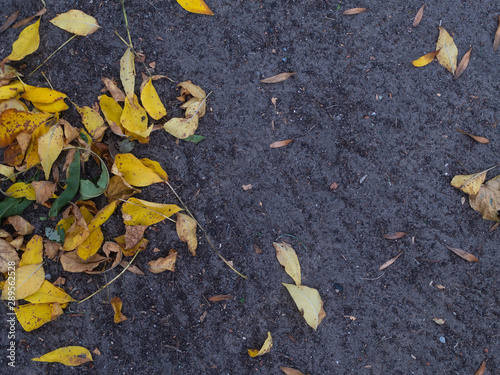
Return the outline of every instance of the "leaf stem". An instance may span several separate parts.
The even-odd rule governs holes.
[[[51,58],[61,49],[68,43],[78,35],[75,34],[71,37],[58,48],[48,57],[34,70],[27,76],[29,77],[31,76],[40,68]]]

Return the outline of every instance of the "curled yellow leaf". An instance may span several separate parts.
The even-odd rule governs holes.
[[[181,213],[177,213],[176,231],[180,240],[187,243],[188,249],[192,254],[194,256],[196,256],[197,241],[196,232],[197,228],[197,224],[195,220],[191,216]]]
[[[253,349],[248,349],[248,353],[250,357],[255,357],[260,356],[269,352],[271,349],[273,345],[273,341],[270,332],[268,332],[268,334],[267,338],[264,343],[260,349],[261,350]]]
[[[435,51],[428,53],[413,61],[412,60],[412,64],[416,67],[422,67],[428,64],[433,61],[436,56],[440,53],[440,50],[436,50],[438,51]]]
[[[32,361],[48,362],[58,362],[63,364],[67,366],[77,366],[87,362],[92,361],[92,357],[90,352],[85,348],[78,346],[69,346],[67,347],[59,348],[40,357],[34,358],[33,357]]]
[[[284,242],[278,243],[273,241],[273,246],[275,247],[276,251],[277,258],[280,264],[284,266],[286,273],[295,281],[296,285],[301,285],[301,273],[300,266],[295,250],[288,244]]]

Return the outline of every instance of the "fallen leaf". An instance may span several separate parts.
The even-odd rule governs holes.
[[[434,317],[432,320],[437,324],[439,325],[443,325],[445,324],[445,320],[443,319],[438,318]]]
[[[68,272],[80,272],[91,271],[97,267],[101,263],[109,259],[98,254],[93,255],[86,261],[82,260],[78,255],[76,251],[70,251],[63,254],[60,259],[61,264],[64,270]]]
[[[112,169],[112,173],[123,177],[126,182],[133,186],[148,186],[154,183],[164,182],[166,180],[152,169],[147,166],[140,160],[136,158],[133,154],[128,153],[126,154],[116,154]]]
[[[128,99],[132,98],[134,94],[135,84],[135,77],[136,73],[135,68],[134,55],[131,49],[128,47],[120,61],[120,78],[126,95]]]
[[[19,264],[19,257],[14,246],[13,247],[10,243],[3,239],[0,239],[0,273],[4,273],[11,272],[18,268]]]
[[[473,135],[462,130],[457,128],[455,128],[456,131],[463,134],[467,135],[475,140],[479,143],[484,144],[486,144],[490,142],[487,138],[479,136]]]
[[[436,47],[436,50],[440,50],[440,52],[437,56],[438,62],[454,75],[456,70],[457,64],[457,60],[458,50],[452,38],[449,34],[443,27],[439,26],[439,35]]]
[[[303,373],[295,369],[288,367],[286,367],[280,366],[280,369],[287,375],[304,375]]]
[[[343,12],[344,15],[355,15],[363,12],[367,10],[367,8],[351,8],[353,9],[349,9]]]
[[[87,221],[84,216],[85,210],[81,209],[76,205],[71,203],[67,210],[63,214],[63,218],[66,219],[70,217],[74,217],[74,220],[69,228],[65,232],[65,237],[63,246],[63,250],[70,251],[75,249],[89,236],[90,232],[88,226]]]
[[[379,270],[382,270],[388,267],[394,263],[403,253],[405,251],[401,251],[398,255],[386,262],[381,266],[380,265]]]
[[[254,244],[253,246],[256,254],[261,254],[262,252],[262,250],[258,245]]]
[[[54,90],[50,88],[42,87],[34,87],[26,90],[21,96],[24,99],[33,102],[49,104],[67,97],[67,95],[61,92]]]
[[[153,119],[158,120],[167,115],[166,110],[159,97],[157,92],[152,83],[152,79],[150,77],[142,89],[141,87],[141,101],[144,107],[147,112]]]
[[[181,139],[185,139],[194,134],[198,128],[199,118],[198,116],[194,116],[190,118],[173,118],[166,122],[163,126],[164,130],[171,134],[175,137]]]
[[[164,220],[181,210],[181,208],[173,204],[163,204],[145,201],[146,200],[141,200],[131,197],[121,206],[123,219],[125,225],[145,225],[147,226],[155,224]]]
[[[418,11],[414,19],[413,23],[413,27],[417,27],[419,23],[420,23],[423,16],[425,5],[425,4],[421,6],[421,7]]]
[[[167,271],[175,272],[175,264],[177,257],[177,250],[171,249],[168,256],[159,258],[151,261],[147,264],[147,268],[150,272],[155,273],[159,273],[169,270]]]
[[[101,353],[98,348],[96,348],[91,352],[93,353],[100,356],[101,354]]]
[[[56,184],[50,181],[32,181],[31,184],[34,190],[37,203],[42,204],[46,203],[49,199],[53,197],[55,192],[57,188]]]
[[[301,274],[300,265],[296,253],[292,247],[288,244],[284,242],[278,243],[273,241],[273,245],[276,250],[276,255],[279,262],[285,268],[285,272],[294,280],[297,286],[301,285]]]
[[[0,174],[8,178],[13,182],[16,180],[15,175],[14,167],[12,167],[0,164]]]
[[[284,81],[295,74],[297,74],[295,72],[291,72],[289,73],[281,73],[271,77],[269,77],[260,81],[262,83],[276,83]]]
[[[487,220],[495,221],[496,222],[500,222],[500,176],[497,176],[484,184],[480,186],[479,192],[475,195],[469,196],[469,201],[473,209],[481,213],[482,217]]]
[[[56,17],[49,21],[54,25],[62,29],[74,34],[82,36],[86,36],[93,33],[101,27],[97,24],[97,20],[93,17],[79,10],[74,10],[74,9],[62,14],[58,14]]]
[[[30,183],[24,182],[17,182],[10,186],[6,191],[6,195],[15,198],[25,198],[31,200],[35,200],[36,198],[35,192],[33,188]]]
[[[270,332],[268,332],[268,336],[261,348],[260,350],[254,349],[248,349],[248,353],[250,357],[255,357],[260,356],[269,352],[271,349],[273,345],[273,341]]]
[[[111,202],[120,199],[126,200],[134,194],[142,192],[140,189],[137,189],[128,184],[120,175],[116,175],[111,177],[107,188],[104,193],[110,203]]]
[[[196,235],[197,225],[196,220],[190,216],[182,213],[177,213],[176,231],[180,240],[187,243],[188,249],[192,254],[194,256],[196,256],[196,249],[198,244]]]
[[[48,216],[51,217],[57,216],[60,210],[70,202],[76,195],[78,191],[80,184],[80,152],[76,151],[68,169],[68,176],[66,179],[66,187],[59,197],[54,201],[50,210],[49,211]]]
[[[9,224],[13,226],[17,234],[21,235],[25,235],[30,234],[35,230],[34,226],[30,224],[27,220],[22,217],[18,215],[8,217],[5,221],[4,224]],[[36,263],[42,263],[42,261],[38,262]]]
[[[56,161],[60,154],[64,145],[64,133],[62,128],[58,123],[51,127],[49,131],[38,139],[38,153],[42,167],[44,171],[46,180],[50,179],[50,174],[52,167],[53,163]]]
[[[440,50],[435,50],[437,51],[434,51],[422,56],[416,60],[412,61],[412,64],[416,67],[422,67],[428,64],[433,61],[436,56],[440,53]]]
[[[107,128],[102,117],[100,115],[96,110],[90,107],[86,106],[80,107],[76,105],[75,106],[82,119],[82,122],[88,132],[92,137],[92,139],[98,142],[102,140],[104,133]]]
[[[454,79],[458,79],[460,77],[467,67],[469,63],[470,58],[470,54],[472,50],[472,47],[463,57],[460,62],[454,75]]]
[[[42,264],[32,264],[17,268],[15,271],[15,300],[22,299],[36,292],[41,286],[45,278],[45,273]],[[1,299],[5,300],[12,297],[11,292],[13,291],[9,290],[10,283],[5,283],[2,293]]]
[[[286,140],[273,142],[270,146],[272,148],[278,148],[283,147],[293,142],[293,139],[288,139]]]
[[[122,90],[118,88],[118,87],[114,81],[108,78],[103,77],[101,79],[105,85],[107,89],[113,98],[116,102],[123,102],[125,99],[125,95]]]
[[[207,299],[212,302],[217,302],[226,300],[230,300],[234,298],[234,296],[232,295],[215,295],[217,296],[213,296]]]
[[[483,361],[480,367],[476,372],[475,375],[483,375],[485,374],[486,366],[485,361]]]
[[[144,232],[149,227],[146,225],[126,225],[125,227],[126,231],[125,236],[125,249],[130,249],[134,247],[141,241],[144,236]]]
[[[123,260],[120,262],[120,266],[121,266],[124,268],[128,266],[127,272],[128,271],[135,274],[143,276],[145,275],[144,272],[143,272],[136,266],[135,265],[129,266],[129,262]]]
[[[26,246],[26,249],[22,256],[19,266],[22,267],[22,266],[35,265],[37,266],[43,263],[43,239],[40,235],[35,235],[28,243]]]
[[[16,20],[20,12],[20,10],[17,10],[8,17],[0,29],[0,34],[2,33],[10,27]]]
[[[498,49],[500,45],[500,15],[498,18],[498,22],[499,24],[495,34],[493,46],[493,48],[495,51],[498,50]]]
[[[46,241],[48,240],[44,241],[44,253],[45,255],[48,259],[53,260],[58,254],[62,249],[62,247],[61,243],[56,242],[52,241]]]
[[[55,286],[64,285],[66,281],[66,279],[62,277],[58,277],[54,283],[52,284]]]
[[[298,286],[291,284],[281,283],[286,287],[289,292],[302,315],[308,324],[315,330],[316,330],[318,326],[326,315],[325,311],[323,309],[323,302],[317,290],[303,285]]]
[[[127,97],[124,103],[124,107],[122,113],[120,117],[120,123],[124,129],[139,140],[144,139],[143,143],[147,142],[147,138],[150,134],[153,128],[152,124],[148,129],[148,118],[146,110],[139,104],[137,97],[134,93],[131,98]]]
[[[100,227],[97,227],[89,232],[88,236],[79,244],[76,248],[77,253],[80,258],[85,261],[98,252],[101,246],[104,241],[104,236]]]
[[[118,324],[119,323],[128,319],[128,318],[121,313],[122,306],[122,302],[120,298],[118,297],[114,297],[111,301],[111,305],[114,311],[114,323]]]
[[[470,262],[479,262],[479,259],[473,255],[461,249],[450,247],[448,246],[446,247],[457,255],[466,260]]]
[[[75,301],[75,300],[66,293],[63,289],[51,284],[48,280],[44,280],[42,286],[33,294],[23,299],[33,304],[50,303],[57,303],[63,305]]]
[[[47,8],[44,7],[33,16],[28,17],[20,21],[19,21],[12,26],[13,29],[19,28],[24,26],[31,22],[34,18],[42,15],[46,13],[47,12]]]
[[[31,134],[39,127],[50,119],[53,115],[41,113],[33,113],[21,111],[14,109],[9,109],[4,111],[0,115],[0,148],[6,147],[12,143],[20,133],[26,133]]]
[[[30,303],[16,307],[14,310],[16,317],[23,328],[27,332],[32,331],[51,321],[56,319],[64,313],[61,307],[58,303],[46,303],[34,304]]]
[[[6,60],[11,61],[17,61],[21,60],[26,56],[33,53],[38,49],[40,40],[39,32],[40,18],[35,23],[31,25],[26,27],[20,34],[17,40],[13,43],[11,55],[7,56]]]
[[[78,346],[68,346],[61,348],[57,349],[42,356],[37,358],[33,358],[32,361],[47,362],[58,362],[63,364],[67,366],[77,366],[93,360],[90,352],[85,348]]]
[[[438,284],[436,286],[437,289],[442,290],[443,290],[447,288],[443,286],[444,285]]]
[[[399,239],[406,236],[408,234],[404,232],[389,232],[391,233],[383,234],[382,236],[383,238],[391,240]]]
[[[492,167],[484,171],[475,174],[467,175],[458,175],[454,176],[451,182],[452,186],[470,195],[471,196],[476,195],[479,191],[483,182],[485,181],[487,172],[496,167]]]
[[[177,0],[177,1],[181,6],[181,7],[189,12],[207,15],[213,15],[213,13],[207,5],[203,0]]]

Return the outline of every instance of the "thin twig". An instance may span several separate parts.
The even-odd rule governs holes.
[[[58,48],[48,57],[34,70],[27,76],[29,77],[32,75],[40,68],[51,58],[62,48],[73,39],[78,35],[75,34],[71,37],[64,43]]]

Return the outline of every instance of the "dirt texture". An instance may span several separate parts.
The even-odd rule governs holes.
[[[177,238],[173,224],[165,221],[145,231],[150,246],[135,261],[142,270],[149,261],[168,254],[170,248],[180,251],[175,273],[137,275],[127,271],[105,291],[82,304],[72,304],[59,319],[27,334],[18,324],[16,370],[9,369],[4,353],[0,358],[2,374],[280,374],[283,365],[311,374],[474,374],[484,360],[487,374],[500,374],[500,273],[499,230],[470,208],[465,194],[449,185],[453,175],[478,172],[498,163],[500,107],[500,52],[492,49],[500,9],[497,1],[443,1],[427,3],[420,26],[412,28],[413,18],[423,2],[390,0],[353,2],[289,0],[206,1],[216,15],[212,17],[187,13],[173,0],[125,1],[133,43],[146,57],[146,64],[156,61],[155,74],[165,74],[176,82],[158,81],[156,86],[170,117],[183,116],[175,83],[190,80],[210,93],[207,112],[197,132],[207,138],[200,144],[178,141],[162,130],[153,133],[149,144],[135,146],[134,155],[158,160],[169,174],[171,182],[226,259],[249,279],[242,279],[218,258],[199,231],[200,245],[195,258]],[[41,68],[55,89],[65,92],[77,105],[92,105],[103,88],[101,77],[119,78],[119,61],[126,47],[114,32],[127,37],[120,1],[54,1],[47,1],[48,13],[42,17],[40,50],[24,59],[26,75],[39,65],[71,35],[46,22],[69,9],[79,9],[95,17],[102,28],[93,35],[74,39]],[[293,282],[277,261],[272,241],[288,240],[298,253],[304,284],[320,291],[327,316],[315,331],[307,325],[282,283]],[[435,49],[440,24],[453,35],[461,57],[472,47],[470,65],[458,80],[436,62],[422,68],[412,67],[411,61]],[[48,260],[44,266],[51,282],[63,275],[68,280],[64,287],[75,299],[83,299],[119,273],[118,269],[105,276],[66,273],[59,264]],[[31,362],[32,358],[69,344],[100,350],[93,363],[72,369],[59,364]],[[40,10],[40,2],[4,0],[0,15],[6,16],[21,8],[21,19]],[[176,204],[175,195],[159,184],[144,188],[139,199]],[[251,359],[246,349],[260,347],[270,331],[275,343],[269,354]],[[115,325],[109,299],[120,296],[127,321]],[[1,57],[6,56],[19,31],[9,29],[0,36]],[[118,215],[103,228],[107,240],[125,232]],[[262,84],[259,80],[285,71],[298,73],[280,84]],[[452,253],[445,246],[459,247],[476,255],[481,262],[469,263]],[[35,217],[47,215],[42,206],[31,217],[41,236],[49,222],[38,222]],[[455,127],[490,139],[490,144],[480,144],[457,131]],[[72,107],[63,116],[74,125],[81,126],[78,114]],[[409,234],[400,240],[386,240],[381,235],[399,230]],[[41,73],[25,79],[30,85],[47,85]],[[365,13],[348,16],[341,12],[354,7],[368,7]],[[7,322],[2,320],[1,348],[7,348]],[[232,300],[210,303],[209,296],[231,294]],[[404,251],[393,265],[379,272],[380,265]],[[293,139],[285,148],[270,148],[271,142]],[[435,324],[433,318],[445,319],[445,325]],[[111,133],[105,140],[118,142]]]

